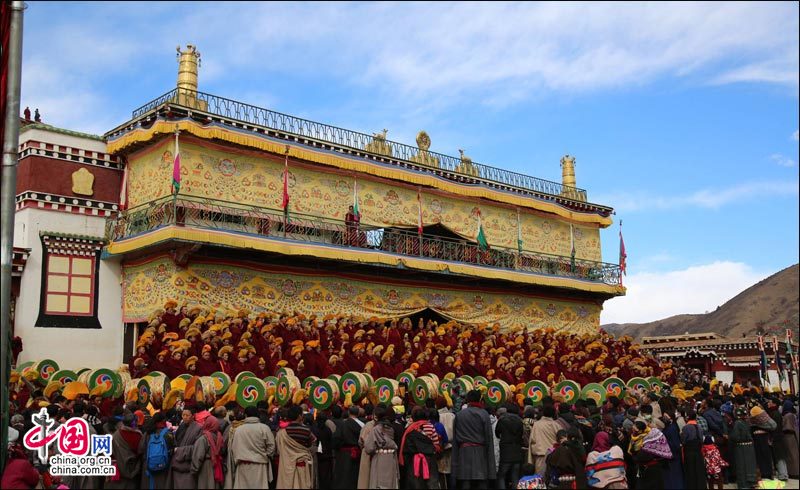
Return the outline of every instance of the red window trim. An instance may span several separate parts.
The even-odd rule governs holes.
[[[47,256],[45,290],[43,310],[46,315],[94,317],[95,291],[96,269],[95,256],[79,256],[68,254],[48,253]],[[89,300],[89,313],[74,313],[69,311],[71,303],[71,296],[80,297],[87,297]],[[57,273],[49,271],[49,263],[51,257],[58,257],[67,258],[69,262],[69,273]],[[67,311],[65,312],[48,310],[47,302],[50,295],[63,296],[67,298]],[[71,293],[72,277],[86,278],[90,277],[90,293]],[[50,275],[57,276],[67,277],[67,292],[50,292],[49,287]],[[73,259],[86,259],[91,261],[89,274],[72,274]]]

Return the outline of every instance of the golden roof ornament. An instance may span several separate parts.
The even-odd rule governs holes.
[[[178,91],[175,102],[182,105],[203,110],[207,110],[207,102],[204,100],[199,100],[197,96],[198,88],[198,69],[201,64],[201,54],[193,44],[187,44],[185,51],[182,51],[180,46],[176,47],[178,63],[178,70],[177,87]]]
[[[418,153],[410,158],[411,161],[424,165],[437,168],[440,166],[440,162],[438,158],[430,154],[429,150],[431,143],[429,135],[423,130],[418,133],[416,140],[419,151]]]
[[[392,156],[392,150],[387,141],[387,136],[388,130],[383,128],[383,131],[379,133],[374,133],[371,141],[365,145],[365,149],[367,152],[384,155]]]
[[[476,166],[472,163],[472,160],[469,156],[465,155],[463,149],[458,149],[461,157],[461,161],[457,167],[456,167],[455,171],[464,174],[478,177],[478,170]]]
[[[562,170],[562,188],[561,195],[572,199],[585,201],[585,196],[577,190],[575,172],[575,157],[566,154],[561,158],[560,163]]]

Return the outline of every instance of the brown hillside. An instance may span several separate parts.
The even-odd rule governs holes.
[[[798,300],[800,293],[800,270],[797,263],[767,278],[745,290],[712,312],[704,314],[689,314],[679,315],[648,323],[609,324],[602,326],[605,330],[616,335],[630,335],[637,338],[646,336],[669,335],[705,332],[715,332],[730,338],[745,335],[754,335],[760,323],[768,330],[787,321],[793,328],[797,328],[799,311]]]

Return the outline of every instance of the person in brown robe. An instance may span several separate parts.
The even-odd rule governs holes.
[[[182,421],[175,435],[175,448],[172,458],[170,468],[170,480],[172,483],[172,488],[196,488],[196,478],[191,472],[192,453],[194,444],[202,435],[202,428],[194,419],[194,408],[185,408],[181,414]]]
[[[133,427],[136,419],[131,411],[126,411],[123,416],[122,422],[112,436],[112,458],[115,463],[118,477],[105,481],[104,489],[138,489],[142,462],[139,453],[139,447],[142,436],[141,432]]]
[[[800,474],[800,464],[798,454],[797,416],[795,407],[791,400],[785,400],[783,404],[782,413],[782,429],[784,442],[787,448],[786,460],[787,472],[790,479],[797,479]]]
[[[169,473],[168,469],[158,472],[148,472],[147,463],[148,456],[147,452],[151,437],[157,434],[163,434],[164,439],[168,450],[171,451],[174,447],[174,435],[168,430],[163,432],[166,427],[166,419],[163,412],[156,412],[151,419],[146,421],[142,429],[143,435],[139,447],[139,452],[142,458],[141,484],[140,488],[147,489],[151,488],[156,489],[169,489]],[[87,488],[83,486],[76,486],[73,488]]]

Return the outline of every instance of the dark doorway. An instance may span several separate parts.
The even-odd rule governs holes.
[[[411,320],[413,328],[415,332],[420,319],[421,317],[426,325],[429,319],[435,321],[440,325],[449,321],[449,319],[434,311],[429,308],[427,308],[419,312],[408,316]]]

